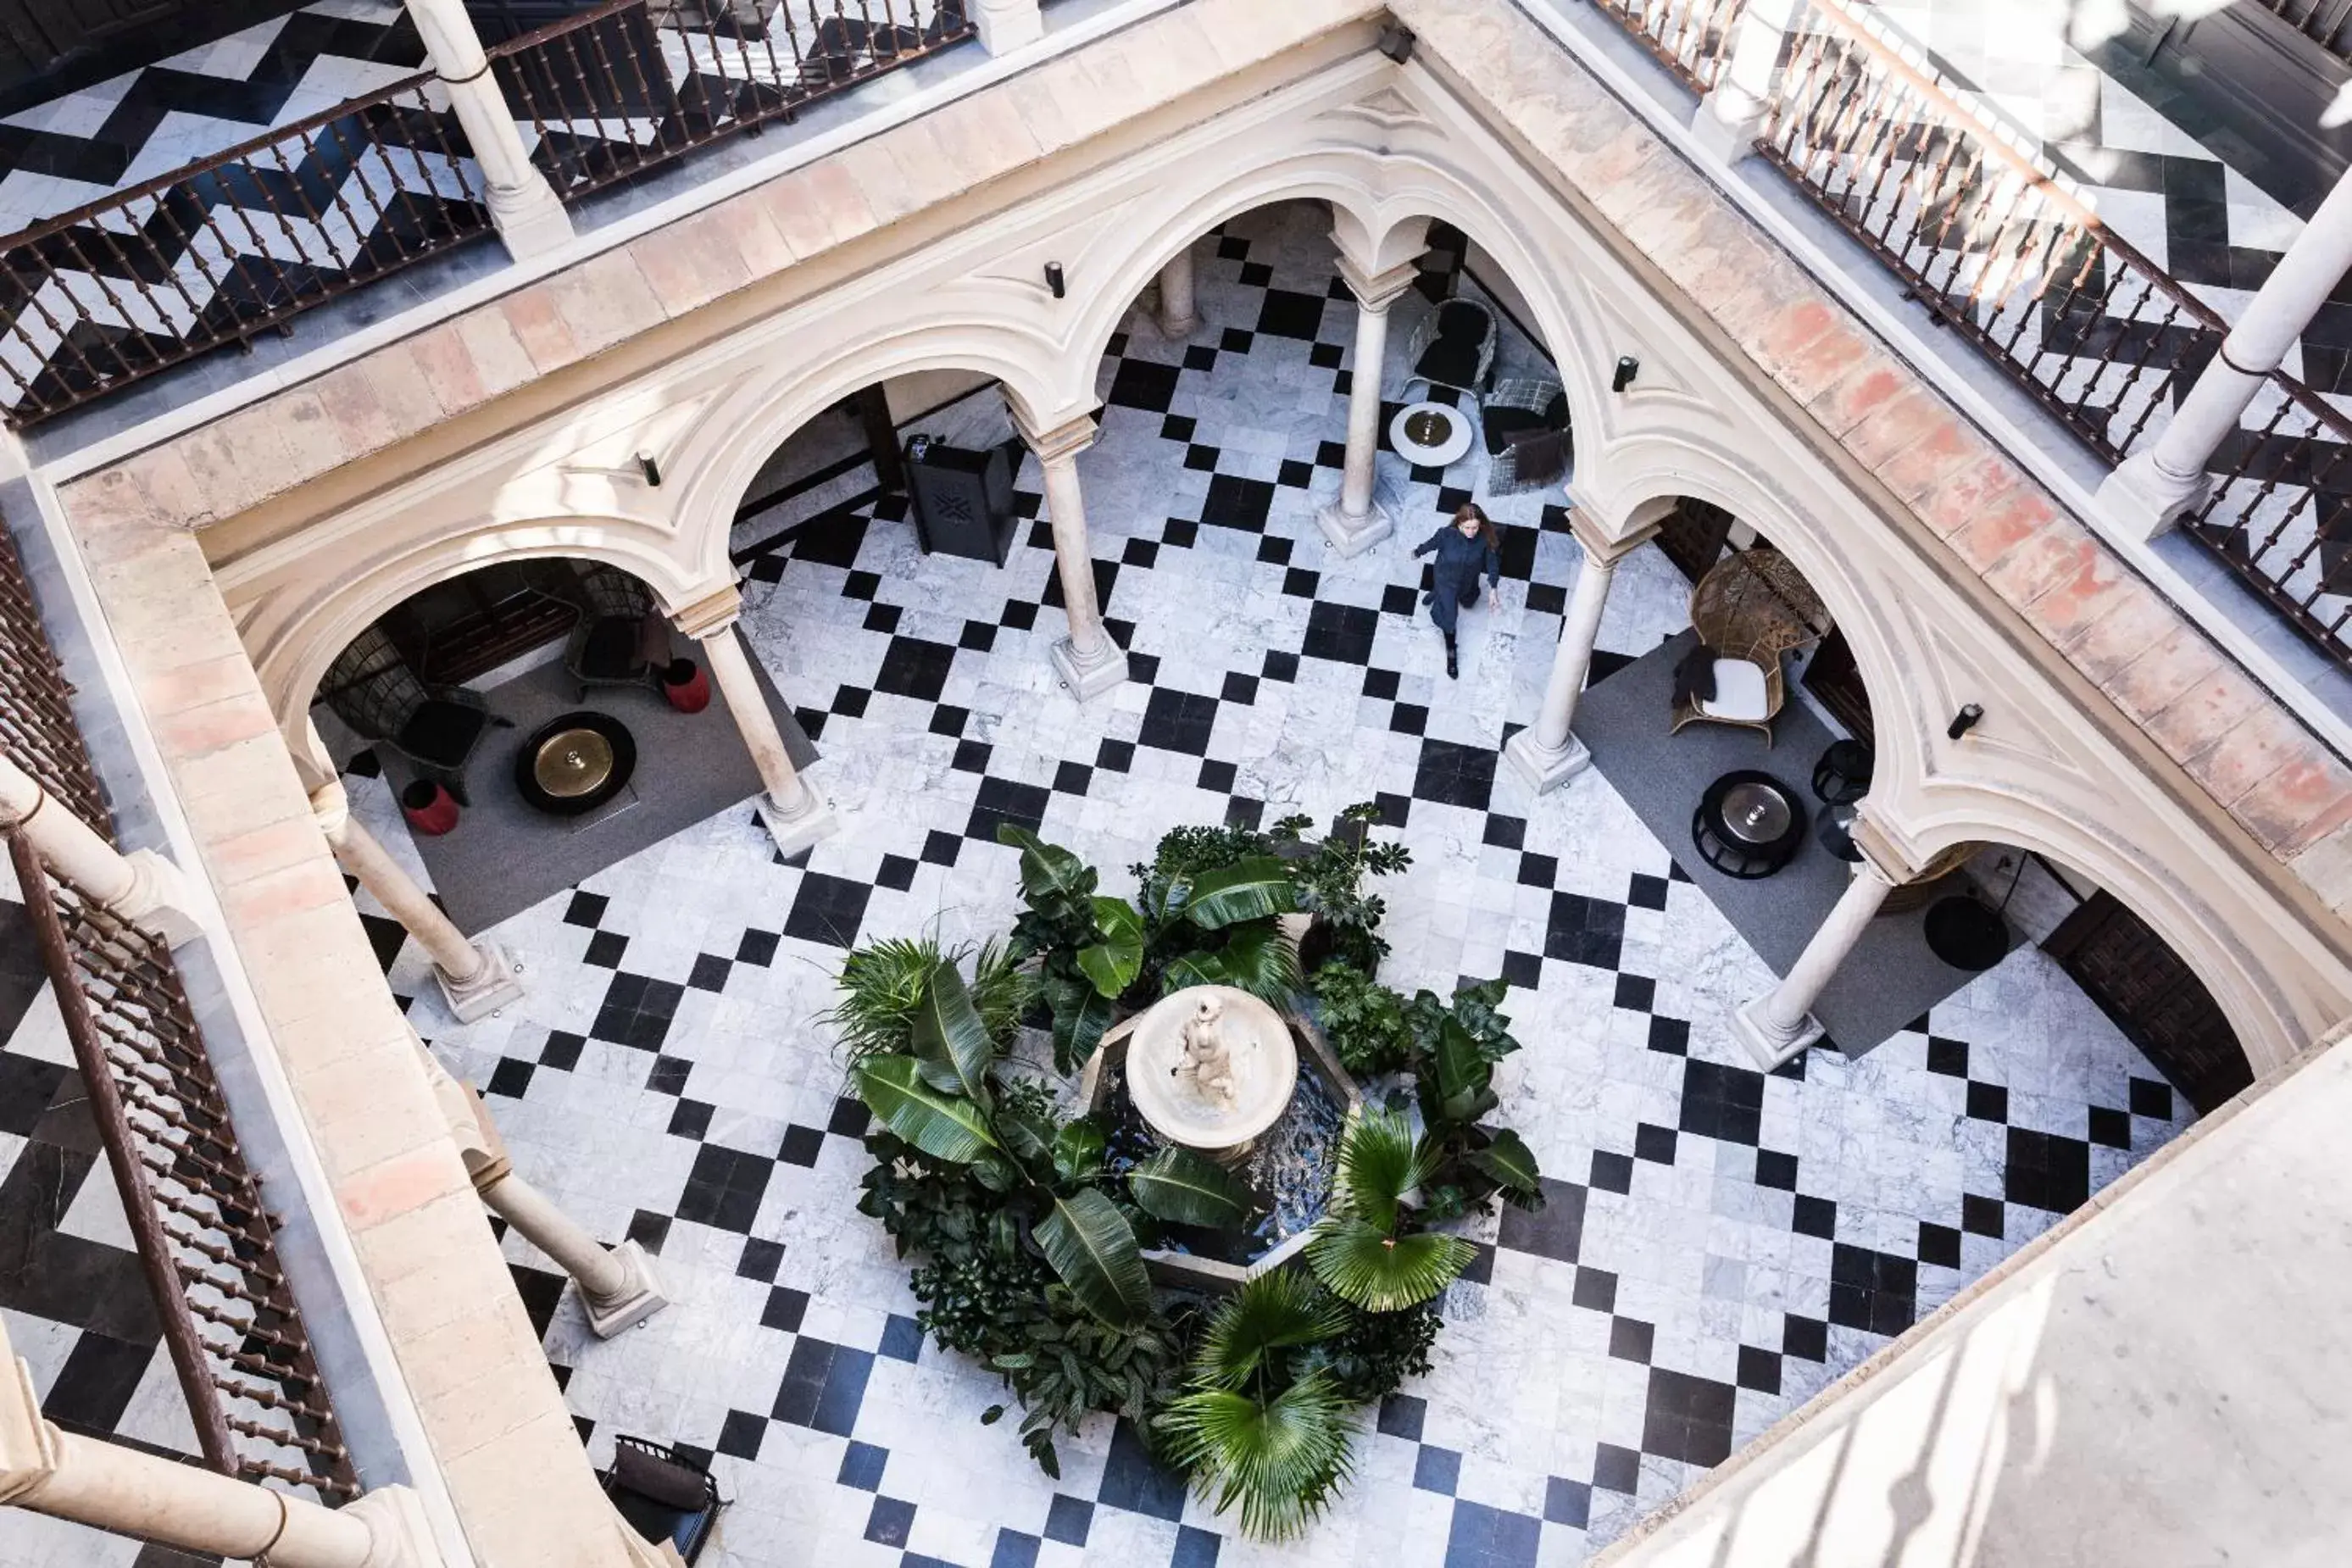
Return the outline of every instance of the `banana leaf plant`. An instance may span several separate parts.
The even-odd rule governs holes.
[[[1423,1197],[1432,1218],[1453,1217],[1497,1195],[1522,1208],[1538,1209],[1544,1202],[1538,1163],[1517,1132],[1481,1123],[1500,1103],[1492,1087],[1495,1061],[1487,1044],[1461,1017],[1448,1013],[1439,1022],[1416,1069],[1418,1100],[1424,1123],[1430,1166],[1424,1174]]]
[[[869,1054],[853,1066],[852,1080],[860,1097],[890,1133],[925,1157],[970,1169],[984,1188],[1001,1194],[1019,1232],[1087,1310],[1108,1323],[1132,1327],[1150,1315],[1153,1300],[1133,1222],[1105,1188],[1107,1138],[1089,1118],[1059,1124],[1037,1111],[1002,1102],[992,1081],[998,1054],[965,983],[951,963],[937,967],[913,1015],[910,1052]],[[1170,1146],[1130,1173],[1127,1194],[1136,1208],[1165,1223],[1223,1229],[1238,1227],[1250,1217],[1255,1203],[1247,1187],[1214,1163],[1189,1151]]]
[[[1040,993],[1051,1015],[1057,1068],[1071,1073],[1088,1057],[1123,1008],[1129,1011],[1171,990],[1203,984],[1230,984],[1280,1003],[1301,984],[1295,954],[1281,935],[1275,918],[1296,908],[1296,890],[1286,868],[1272,856],[1252,856],[1202,873],[1152,880],[1140,905],[1097,892],[1098,875],[1070,851],[1012,823],[999,826],[998,839],[1019,849],[1025,911],[1016,920],[1012,944],[1015,957],[1041,960]]]
[[[1367,1109],[1343,1131],[1331,1210],[1315,1225],[1304,1251],[1309,1268],[1335,1297],[1369,1312],[1393,1312],[1421,1304],[1443,1291],[1471,1262],[1475,1251],[1465,1238],[1416,1229],[1408,1200],[1422,1191],[1438,1168],[1439,1152],[1426,1138],[1416,1139],[1406,1118],[1399,1112]]]

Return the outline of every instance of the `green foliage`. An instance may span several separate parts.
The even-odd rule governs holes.
[[[1433,1302],[1391,1312],[1349,1311],[1344,1331],[1312,1349],[1307,1363],[1325,1371],[1349,1404],[1374,1404],[1396,1391],[1408,1378],[1427,1373],[1431,1366],[1428,1353],[1444,1322]]]
[[[1304,1252],[1310,1268],[1335,1296],[1368,1312],[1391,1312],[1420,1305],[1444,1290],[1475,1255],[1466,1239],[1412,1229],[1404,1200],[1423,1186],[1438,1163],[1437,1150],[1414,1137],[1403,1115],[1391,1111],[1366,1110],[1343,1133],[1331,1212],[1317,1222]]]
[[[1076,1304],[1066,1288],[1049,1285],[1021,1326],[1022,1343],[991,1355],[987,1364],[1003,1374],[1026,1413],[1019,1429],[1024,1447],[1048,1477],[1061,1477],[1054,1439],[1058,1433],[1075,1432],[1085,1416],[1098,1410],[1126,1415],[1149,1431],[1154,1415],[1171,1395],[1182,1352],[1174,1328],[1161,1320],[1127,1327],[1106,1324]],[[982,1414],[983,1423],[992,1423],[1004,1414],[1001,1405]]]
[[[1508,1032],[1508,1019],[1498,1009],[1507,992],[1507,983],[1498,979],[1456,989],[1450,1005],[1427,990],[1419,991],[1405,1009],[1406,1021],[1415,1036],[1417,1055],[1433,1049],[1436,1037],[1448,1018],[1465,1030],[1478,1056],[1491,1065],[1517,1051],[1521,1046]]]
[[[961,1095],[985,1108],[989,1100],[989,1075],[998,1053],[971,995],[953,965],[942,962],[935,970],[912,1015],[911,1045],[924,1081],[934,1089]]]
[[[1129,1174],[1129,1191],[1137,1205],[1152,1217],[1172,1224],[1212,1229],[1238,1229],[1248,1221],[1258,1206],[1249,1186],[1217,1163],[1190,1150],[1171,1143]]]
[[[1348,1072],[1360,1080],[1395,1072],[1411,1064],[1415,1038],[1405,1019],[1403,997],[1350,965],[1335,960],[1319,968],[1313,981],[1324,1035]]]
[[[1192,924],[1209,930],[1220,930],[1241,922],[1265,920],[1297,908],[1297,898],[1291,877],[1282,862],[1271,857],[1252,857],[1219,869],[1198,874],[1192,880],[1184,914]]]
[[[1108,1323],[1131,1327],[1151,1310],[1150,1289],[1138,1241],[1130,1223],[1107,1195],[1093,1187],[1081,1186],[1054,1199],[1052,1209],[1038,1219],[1032,1232],[1045,1258],[1080,1303]]]
[[[1201,1384],[1231,1391],[1250,1387],[1265,1373],[1282,1378],[1287,1363],[1279,1360],[1282,1352],[1316,1345],[1345,1332],[1350,1319],[1344,1306],[1320,1289],[1311,1278],[1286,1268],[1263,1274],[1249,1280],[1213,1313],[1192,1361],[1193,1379]]]
[[[826,1016],[851,1061],[876,1053],[907,1054],[913,1049],[914,1011],[928,989],[930,975],[943,963],[961,969],[969,966],[973,975],[969,987],[989,1039],[1000,1047],[1008,1041],[1034,990],[1005,945],[993,940],[975,949],[967,945],[945,950],[932,938],[885,940],[853,951],[845,961],[839,981],[841,998]]]
[[[1328,954],[1370,977],[1390,948],[1378,932],[1385,914],[1385,900],[1366,889],[1366,878],[1397,873],[1411,865],[1411,851],[1400,843],[1373,841],[1370,831],[1381,814],[1376,803],[1354,804],[1340,813],[1333,835],[1312,842],[1303,836],[1311,819],[1302,816],[1286,817],[1276,825],[1269,835],[1284,852],[1297,892],[1298,908],[1315,916],[1320,942],[1328,943]]]
[[[1161,994],[1195,984],[1223,984],[1236,987],[1278,1005],[1289,1000],[1300,982],[1296,952],[1271,921],[1234,928],[1222,948],[1213,951],[1186,952],[1171,961],[1162,973]]]
[[[881,1055],[866,1058],[853,1069],[852,1081],[862,1100],[893,1133],[926,1154],[949,1163],[969,1164],[1002,1150],[984,1108],[951,1090],[939,1090],[926,1079],[921,1063],[908,1056]]]

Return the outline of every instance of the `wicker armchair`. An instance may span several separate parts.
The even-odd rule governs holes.
[[[1690,615],[1702,644],[1715,653],[1715,696],[1705,700],[1690,696],[1675,704],[1670,732],[1701,721],[1735,724],[1761,731],[1770,744],[1773,721],[1786,700],[1781,656],[1816,642],[1832,628],[1825,608],[1796,567],[1776,550],[1760,546],[1732,553],[1708,571],[1692,593]]]
[[[1443,386],[1477,397],[1491,387],[1498,333],[1495,314],[1485,306],[1468,300],[1448,299],[1423,319],[1407,345],[1412,368],[1404,384],[1407,392],[1417,380],[1433,388]]]
[[[423,776],[442,784],[462,805],[468,802],[463,773],[488,730],[511,724],[492,716],[482,696],[462,687],[428,685],[419,679],[381,626],[372,626],[337,656],[321,684],[324,699],[332,711],[361,736],[393,750],[414,763]]]
[[[1500,382],[1482,404],[1481,415],[1486,448],[1492,458],[1485,482],[1487,494],[1496,496],[1525,492],[1562,481],[1571,468],[1573,450],[1564,390],[1558,382],[1539,379],[1509,379]]]
[[[563,660],[583,700],[593,686],[656,686],[671,653],[667,628],[646,584],[614,566],[595,565],[582,572],[579,592],[583,612],[570,634]]]

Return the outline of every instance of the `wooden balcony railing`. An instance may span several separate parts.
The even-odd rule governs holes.
[[[398,269],[492,232],[482,174],[437,78],[420,73],[0,240],[0,417],[23,428],[231,342],[238,343]],[[569,201],[741,131],[753,129],[971,36],[961,0],[738,0],[727,5],[616,0],[492,47],[492,68],[534,161]]]

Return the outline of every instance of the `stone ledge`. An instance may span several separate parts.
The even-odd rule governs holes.
[[[2339,915],[2352,916],[2352,768],[2280,710],[2262,685],[2214,650],[2201,632],[1875,337],[1537,26],[1495,0],[1393,0],[1391,8],[1490,112],[1684,292],[1685,311],[1708,320],[1907,508],[2031,627],[2104,694],[2268,854]]]

